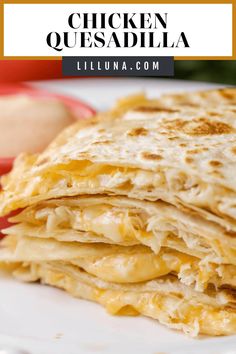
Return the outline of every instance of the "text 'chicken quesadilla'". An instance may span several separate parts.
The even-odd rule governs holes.
[[[0,215],[6,215],[10,212],[19,210],[18,214],[10,218],[13,225],[4,231],[6,237],[0,242],[0,264],[2,269],[12,272],[14,276],[24,281],[39,281],[64,289],[72,295],[101,303],[112,314],[134,315],[141,314],[157,319],[163,324],[190,334],[226,335],[236,333],[236,134],[236,88],[193,93],[163,96],[157,100],[149,100],[141,95],[122,100],[113,110],[67,128],[41,155],[22,155],[16,160],[12,172],[2,178],[2,191],[0,195]]]

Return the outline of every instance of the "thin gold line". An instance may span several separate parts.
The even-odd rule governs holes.
[[[4,8],[3,10],[4,5],[2,4],[0,4],[0,59],[2,59],[4,54]]]
[[[90,0],[86,1],[74,0],[70,0],[69,3],[64,0],[36,0],[38,1],[30,0],[26,0],[22,1],[16,0],[3,0],[4,3],[9,4],[77,4],[75,3],[82,4],[115,4],[138,4],[136,3],[144,4],[144,2],[144,0],[128,0],[130,1],[122,0],[113,1],[111,0]],[[154,0],[150,0],[147,2],[145,2],[145,4],[154,4],[152,3],[159,4],[231,4],[233,0],[207,0],[207,2],[204,0],[179,0],[181,1],[175,0],[165,0],[160,1]]]

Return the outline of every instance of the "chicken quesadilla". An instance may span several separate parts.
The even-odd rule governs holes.
[[[2,178],[2,191],[0,195],[0,215],[6,215],[13,211],[18,213],[9,219],[13,225],[3,231],[6,236],[0,243],[0,268],[7,270],[22,281],[37,281],[64,289],[72,295],[101,303],[111,314],[134,315],[141,314],[151,317],[172,328],[181,330],[193,336],[202,333],[212,335],[236,334],[236,184],[234,176],[236,169],[236,88],[184,94],[165,95],[155,100],[149,100],[142,94],[119,101],[116,107],[110,111],[71,126],[61,133],[44,152],[38,155],[21,155],[16,159],[13,170]]]

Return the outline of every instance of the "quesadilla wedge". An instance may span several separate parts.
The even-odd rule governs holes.
[[[27,281],[38,281],[64,289],[75,296],[98,302],[104,306],[111,314],[133,315],[142,314],[156,319],[172,328],[181,329],[193,336],[199,333],[204,333],[213,335],[234,333],[236,317],[235,303],[236,301],[234,289],[227,283],[227,278],[214,276],[214,269],[209,270],[207,279],[206,275],[199,268],[196,276],[196,259],[166,250],[157,255],[147,248],[142,246],[131,247],[109,246],[99,244],[95,246],[76,243],[63,243],[52,240],[44,240],[10,236],[2,242],[0,263],[7,264],[14,276],[20,280]],[[197,276],[199,281],[208,281],[203,293],[196,290],[190,285],[194,277],[197,282]],[[173,270],[183,267],[181,272],[173,274]],[[229,269],[225,266],[225,274],[230,275]],[[182,281],[185,277],[186,286],[179,280],[178,275]],[[218,269],[218,273],[223,275],[223,269]],[[215,289],[217,282],[219,287],[217,291]],[[236,271],[231,269],[232,274]],[[233,279],[229,276],[228,281]],[[221,287],[220,282],[224,283]]]
[[[236,265],[207,263],[195,257],[163,246],[160,252],[156,254],[148,248],[140,245],[130,246],[111,245],[102,243],[92,244],[73,242],[63,242],[52,239],[44,239],[11,235],[6,238],[1,242],[0,255],[0,262],[16,263],[17,262],[36,262],[61,261],[70,263],[79,267],[103,280],[119,283],[136,283],[155,279],[166,275],[173,274],[178,278],[181,283],[188,285],[194,288],[198,291],[203,292],[211,285],[217,289],[223,287],[231,288],[232,290],[236,288]]]
[[[91,119],[71,126],[59,135],[44,152],[38,155],[21,155],[16,161],[12,171],[2,178],[2,191],[0,195],[0,216],[14,211],[19,213],[11,218],[12,226],[3,231],[7,236],[0,242],[0,268],[7,270],[22,281],[37,281],[64,289],[72,295],[101,303],[112,314],[141,314],[157,319],[171,328],[180,329],[192,335],[203,333],[213,335],[225,335],[236,333],[236,260],[236,184],[234,176],[236,168],[236,111],[235,106],[236,88],[206,92],[172,95],[166,95],[156,100],[149,100],[142,95],[122,100],[114,109]]]
[[[195,291],[189,287],[179,283],[175,277],[171,276],[164,277],[150,281],[134,284],[118,284],[104,281],[96,277],[89,274],[78,267],[61,262],[46,262],[38,263],[30,263],[16,264],[15,267],[11,266],[11,270],[18,279],[24,281],[35,281],[39,280],[43,283],[61,288],[65,290],[73,296],[86,299],[97,302],[104,306],[109,313],[115,315],[136,315],[141,314],[156,319],[161,323],[171,328],[181,330],[188,334],[195,336],[199,333],[211,335],[227,335],[235,333],[236,320],[235,297],[234,293],[227,289],[216,292],[214,289],[210,289],[204,294]]]
[[[196,210],[200,214],[207,214],[209,219],[215,216],[229,220],[236,218],[236,208],[234,203],[236,186],[233,176],[233,171],[236,165],[236,156],[235,152],[236,140],[235,108],[233,106],[221,105],[217,114],[211,115],[209,108],[200,108],[185,116],[184,111],[178,112],[172,117],[167,113],[163,114],[158,112],[150,118],[148,112],[142,113],[144,119],[126,119],[133,114],[132,110],[125,113],[119,119],[109,120],[89,121],[85,124],[79,124],[71,127],[44,152],[38,156],[22,156],[16,163],[12,173],[2,180],[4,191],[1,196],[1,214],[5,214],[15,209],[47,199],[84,194],[117,194],[139,199],[154,200],[160,199],[179,207],[183,206]]]
[[[38,203],[25,209],[9,220],[15,224],[2,232],[6,234],[23,235],[45,238],[54,238],[61,241],[100,242],[127,245],[143,244],[150,247],[157,254],[163,245],[200,258],[207,262],[236,264],[236,232],[228,232],[225,228],[214,222],[207,220],[190,211],[183,211],[170,204],[161,201],[151,202],[122,197],[93,196],[88,195],[77,197],[54,199]]]

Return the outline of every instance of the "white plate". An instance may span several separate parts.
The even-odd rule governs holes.
[[[82,353],[89,354],[100,353],[105,354],[112,353],[179,354],[236,354],[236,337],[191,339],[178,332],[169,330],[150,319],[139,317],[113,317],[107,314],[103,308],[96,304],[82,300],[74,299],[62,291],[49,287],[36,284],[23,284],[3,276],[0,279],[0,354],[78,354]],[[169,80],[145,79],[77,79],[79,80],[48,81],[32,84],[34,85],[61,93],[70,94],[90,103],[97,109],[104,109],[111,106],[116,98],[135,92],[146,91],[149,96],[156,96],[163,92],[212,88],[214,86],[208,84]]]
[[[36,82],[31,84],[37,87],[44,88],[51,91],[63,94],[67,94],[72,96],[77,97],[90,104],[97,110],[103,110],[111,107],[116,99],[130,94],[142,92],[142,91],[147,93],[149,97],[156,97],[162,93],[171,92],[196,90],[213,88],[216,87],[222,87],[222,85],[217,85],[199,82],[186,81],[166,79],[142,79],[116,78],[84,79],[73,79],[57,80]]]

